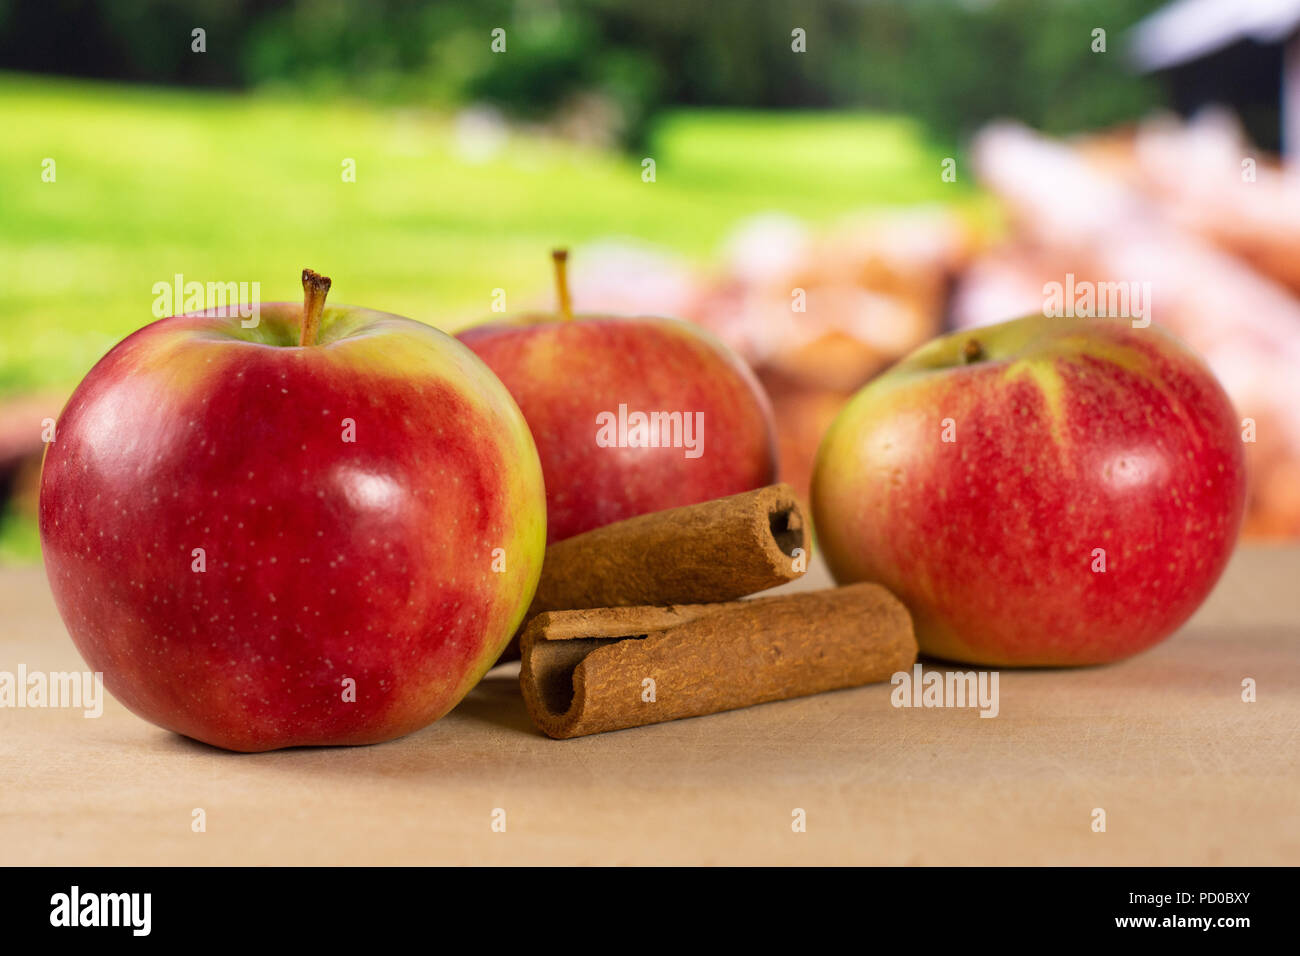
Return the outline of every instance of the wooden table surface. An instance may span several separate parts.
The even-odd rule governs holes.
[[[109,699],[99,720],[65,709],[0,709],[0,864],[565,864],[570,863],[839,864],[1300,864],[1300,547],[1240,549],[1215,594],[1180,634],[1132,660],[1105,667],[1070,671],[1002,671],[999,716],[985,720],[974,709],[893,709],[885,684],[572,741],[551,741],[531,728],[511,669],[498,668],[444,720],[402,740],[366,748],[305,749],[257,755],[228,754],[154,728]],[[40,568],[0,569],[0,671],[84,669],[58,617]],[[1257,702],[1242,701],[1243,679],[1257,682]],[[815,567],[799,586],[825,584],[824,571]],[[1106,832],[1093,832],[1094,808],[1106,811]],[[806,833],[791,830],[796,807],[806,813]],[[206,832],[191,830],[194,809],[205,811]],[[504,810],[505,832],[491,827],[495,810]]]

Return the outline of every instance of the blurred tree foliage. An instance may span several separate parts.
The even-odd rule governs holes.
[[[1159,87],[1126,71],[1122,41],[1124,30],[1163,0],[522,0],[446,0],[423,4],[384,0],[0,0],[0,67],[151,82],[234,87],[285,87],[311,95],[329,94],[438,105],[487,100],[514,116],[541,119],[583,95],[599,94],[619,108],[626,141],[639,142],[657,110],[667,105],[698,104],[744,107],[839,107],[904,111],[922,119],[938,139],[953,140],[991,117],[1012,116],[1057,133],[1132,119],[1160,101]],[[191,30],[206,30],[206,54],[191,53]],[[505,28],[507,53],[491,52],[490,32]],[[791,30],[806,30],[807,53],[791,52]],[[1095,28],[1106,29],[1107,53],[1092,52]]]

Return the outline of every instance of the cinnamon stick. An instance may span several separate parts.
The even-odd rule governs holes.
[[[546,611],[625,606],[709,603],[736,599],[794,580],[806,569],[809,550],[807,526],[794,491],[786,484],[776,484],[741,494],[625,519],[552,544],[546,549],[541,578],[527,617]]]
[[[605,608],[547,612],[531,620],[522,634],[521,688],[533,723],[551,738],[563,739],[695,716],[880,681],[912,666],[918,653],[911,620],[906,608],[879,584],[863,583],[840,588],[708,605]]]
[[[806,571],[810,550],[807,525],[794,490],[786,484],[776,484],[736,495],[647,514],[606,525],[552,544],[546,549],[540,581],[524,622],[545,611],[645,605],[691,604],[730,601],[792,581]],[[496,662],[503,663],[520,658],[518,634]]]

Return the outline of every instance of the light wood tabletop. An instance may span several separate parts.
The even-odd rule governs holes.
[[[0,864],[850,864],[1300,864],[1300,547],[1241,547],[1212,598],[1179,634],[1137,658],[1097,669],[1001,671],[998,715],[988,720],[971,708],[894,708],[889,683],[570,741],[548,740],[531,727],[511,668],[497,668],[452,714],[421,732],[384,745],[237,755],[189,741],[141,721],[110,698],[97,720],[70,709],[0,709]],[[59,619],[40,568],[0,568],[0,671],[66,671],[84,668]],[[795,588],[826,585],[824,568],[816,567]],[[1242,700],[1245,680],[1255,681],[1255,702]]]

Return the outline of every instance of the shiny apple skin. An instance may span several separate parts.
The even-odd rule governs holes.
[[[567,321],[556,317],[524,316],[517,319],[471,327],[457,335],[495,371],[517,401],[532,430],[541,459],[548,500],[548,541],[553,542],[629,517],[747,491],[776,481],[778,466],[774,426],[769,399],[746,363],[699,327],[671,318],[582,316]],[[602,447],[596,443],[598,414],[617,411],[621,403],[630,411],[704,413],[703,454],[686,459],[682,449]]]
[[[1239,420],[1219,384],[1198,357],[1157,327],[1134,328],[1124,320],[1029,318],[944,336],[924,346],[856,394],[824,437],[815,466],[812,499],[817,539],[837,582],[877,581],[896,593],[912,611],[921,649],[932,656],[990,666],[1086,665],[1114,661],[1136,653],[1172,634],[1211,592],[1233,550],[1243,515],[1246,482]],[[959,356],[969,340],[982,342],[986,358],[964,366]],[[944,419],[952,419],[957,441],[942,442]],[[1105,572],[1099,573],[1095,549],[1105,550]]]
[[[43,463],[39,525],[47,572],[62,619],[90,669],[103,672],[106,688],[136,714],[164,728],[233,751],[261,751],[292,746],[375,743],[413,732],[447,713],[476,683],[511,637],[535,590],[545,543],[544,495],[540,467],[527,426],[505,389],[473,354],[444,333],[398,316],[346,307],[325,308],[321,345],[296,347],[300,306],[268,303],[255,330],[242,330],[239,319],[199,315],[167,318],[142,328],[111,350],[87,375],[65,407]],[[502,548],[506,571],[493,571],[494,548]],[[345,442],[345,418],[355,421],[355,442]],[[195,548],[203,548],[206,571],[195,571]],[[345,678],[355,681],[355,702],[347,702]]]

